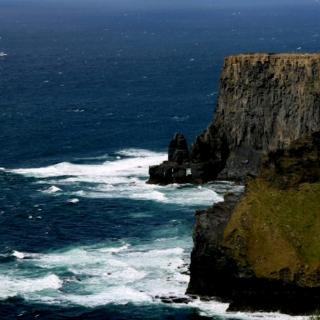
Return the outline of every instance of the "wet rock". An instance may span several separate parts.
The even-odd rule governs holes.
[[[185,296],[181,297],[173,296],[157,296],[154,298],[159,299],[164,303],[169,304],[187,304],[194,300],[193,299],[191,296]]]
[[[150,177],[148,181],[148,183],[154,184],[165,185],[173,183],[177,183],[181,184],[191,182],[191,178],[187,174],[187,169],[185,166],[170,162],[165,162],[159,165],[149,167],[149,173]]]
[[[149,167],[149,178],[148,183],[155,184],[165,185],[173,183],[178,183],[182,184],[191,182],[191,171],[189,161],[189,152],[187,142],[185,138],[181,133],[176,133],[169,145],[168,150],[168,161],[164,161],[162,164]]]

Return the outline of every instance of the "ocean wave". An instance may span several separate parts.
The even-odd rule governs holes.
[[[217,301],[203,301],[199,299],[189,300],[185,293],[189,281],[188,270],[190,250],[188,240],[170,238],[143,245],[134,245],[127,243],[115,245],[109,243],[92,246],[81,246],[59,251],[44,253],[31,253],[15,251],[11,254],[21,260],[16,264],[4,275],[0,268],[0,300],[16,296],[21,296],[28,301],[47,304],[54,304],[62,306],[78,305],[86,307],[97,307],[112,304],[120,305],[130,303],[138,305],[163,304],[162,298],[178,297],[190,301],[185,304],[172,303],[171,306],[177,308],[190,308],[198,310],[201,315],[209,317],[219,317],[227,319],[299,320],[307,319],[303,317],[293,317],[277,313],[227,313],[228,304]]]
[[[55,274],[49,274],[45,276],[37,278],[28,278],[18,277],[12,276],[0,275],[0,284],[1,282],[0,291],[0,298],[2,299],[16,296],[20,296],[27,297],[35,293],[50,289],[55,290],[59,289],[62,285],[63,281]]]
[[[68,162],[63,162],[45,167],[35,168],[25,168],[9,170],[8,171],[18,174],[40,178],[60,177],[67,176],[82,177],[85,179],[90,179],[109,176],[114,177],[122,176],[123,177],[133,174],[135,176],[147,176],[149,166],[162,162],[166,159],[166,155],[163,153],[156,153],[151,151],[138,149],[128,149],[117,152],[118,155],[126,156],[127,158],[121,158],[114,161],[106,161],[100,164],[76,164]]]
[[[89,296],[72,295],[68,296],[69,302],[87,307],[96,307],[107,304],[111,303],[115,303],[119,305],[128,303],[141,304],[152,303],[152,298],[146,294],[138,290],[133,289],[128,287],[117,287],[115,288],[111,288],[109,291],[93,294]]]
[[[14,250],[12,254],[12,256],[16,257],[18,259],[23,259],[25,258],[25,254],[22,252],[21,252]]]
[[[50,194],[55,193],[61,191],[62,191],[62,189],[53,185],[53,186],[50,187],[42,191],[45,193],[49,193]]]
[[[231,189],[235,186],[229,184],[223,185],[205,185],[200,188],[190,185],[181,186],[177,185],[161,186],[146,184],[149,166],[161,163],[168,157],[165,153],[151,151],[147,150],[130,148],[114,153],[113,160],[109,160],[96,164],[79,164],[68,162],[63,162],[45,167],[35,168],[25,168],[8,170],[13,173],[38,178],[38,183],[46,184],[50,184],[51,186],[42,191],[48,194],[65,194],[72,197],[97,198],[122,198],[136,200],[153,201],[166,204],[170,204],[190,206],[207,206],[217,202],[223,201],[223,195],[219,192],[219,188],[226,189]]]
[[[32,253],[13,251],[12,255],[19,259],[19,264],[11,265],[10,269],[0,269],[0,279],[1,283],[0,294],[1,299],[21,295],[27,300],[43,303],[54,303],[62,305],[77,304],[85,306],[92,306],[105,305],[109,303],[117,304],[128,303],[149,303],[155,300],[155,296],[160,295],[183,294],[189,277],[179,277],[181,268],[185,268],[188,257],[188,251],[180,247],[169,248],[161,246],[157,243],[151,243],[147,245],[132,245],[125,243],[119,246],[106,245],[71,248],[67,250],[45,253]],[[68,293],[64,289],[72,285],[75,289]]]
[[[68,199],[67,202],[71,204],[76,204],[80,202],[81,201],[77,198],[70,198],[72,199]]]

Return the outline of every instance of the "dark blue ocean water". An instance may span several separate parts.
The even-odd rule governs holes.
[[[0,0],[0,299],[0,319],[156,319],[287,318],[283,315],[226,314],[226,304],[196,301],[187,305],[165,305],[159,297],[183,296],[188,282],[188,265],[192,242],[193,211],[221,200],[225,191],[236,188],[229,184],[211,184],[200,187],[175,185],[164,187],[146,185],[148,166],[164,160],[167,144],[174,132],[183,130],[190,143],[211,121],[218,88],[219,75],[224,55],[242,52],[319,51],[320,7],[317,2],[288,1],[278,4],[263,5],[264,1],[249,6],[220,1],[188,2],[177,1],[161,3],[137,1],[137,5],[120,1],[69,2]]]

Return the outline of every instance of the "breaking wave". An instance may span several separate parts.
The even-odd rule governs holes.
[[[63,306],[80,306],[92,308],[111,304],[120,305],[130,303],[138,305],[163,304],[165,299],[177,298],[186,302],[182,304],[172,303],[172,308],[195,308],[203,316],[237,319],[262,319],[289,320],[293,317],[276,313],[227,313],[228,304],[214,301],[189,300],[185,293],[189,280],[188,270],[192,245],[191,237],[180,235],[172,238],[164,228],[157,237],[149,241],[120,240],[88,246],[75,246],[56,251],[32,253],[14,250],[1,256],[0,263],[0,299],[4,300],[11,297],[19,296],[30,302]],[[73,162],[63,162],[45,167],[4,170],[12,173],[34,178],[39,191],[43,193],[43,197],[64,197],[64,201],[76,206],[81,198],[126,199],[152,201],[158,203],[191,207],[207,206],[223,200],[223,195],[229,191],[241,192],[244,188],[227,182],[217,182],[201,186],[179,185],[158,186],[146,184],[148,176],[148,167],[166,160],[166,153],[137,149],[126,149],[111,155],[105,155],[101,157],[77,159]],[[143,212],[133,213],[143,215]],[[294,319],[304,319],[302,316]]]
[[[162,298],[172,297],[187,298],[185,292],[189,279],[188,271],[190,246],[180,246],[183,239],[159,239],[147,245],[113,244],[107,243],[94,246],[81,246],[53,252],[43,253],[31,253],[14,251],[12,255],[18,259],[19,263],[14,265],[6,273],[1,272],[0,279],[1,283],[0,292],[0,300],[18,295],[31,302],[67,306],[75,305],[87,307],[97,307],[109,304],[120,305],[130,303],[137,305],[162,304]],[[201,315],[238,319],[272,319],[281,320],[292,319],[292,317],[276,313],[227,313],[228,304],[215,301],[201,301],[197,299],[182,305],[173,303],[172,306],[177,308],[181,307],[198,309]],[[303,317],[295,317],[295,319],[303,319]],[[188,244],[187,240],[182,243]]]
[[[39,182],[51,186],[42,188],[43,193],[56,195],[67,194],[70,196],[92,198],[124,198],[136,200],[147,200],[170,204],[198,206],[205,206],[217,202],[223,201],[223,197],[215,187],[211,185],[207,185],[200,187],[189,185],[180,186],[174,184],[167,186],[159,186],[146,184],[149,166],[161,163],[166,159],[166,153],[155,152],[139,149],[128,149],[117,152],[111,159],[98,164],[83,164],[64,162],[44,167],[36,168],[26,168],[10,170],[9,171],[16,174],[20,174],[37,178]],[[68,191],[63,191],[65,186],[68,186]]]

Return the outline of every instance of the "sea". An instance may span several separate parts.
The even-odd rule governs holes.
[[[227,191],[241,191],[241,187],[228,182],[213,182],[202,186],[180,185],[161,186],[146,184],[149,166],[160,163],[167,158],[167,145],[175,132],[184,132],[190,145],[212,120],[219,87],[219,77],[225,55],[247,52],[317,52],[320,48],[320,1],[300,1],[162,0],[64,0],[0,0],[0,319],[96,319],[192,319],[293,319],[280,313],[227,313],[228,303],[196,299],[188,303],[165,303],[163,298],[184,298],[188,282],[194,212],[221,201]]]

